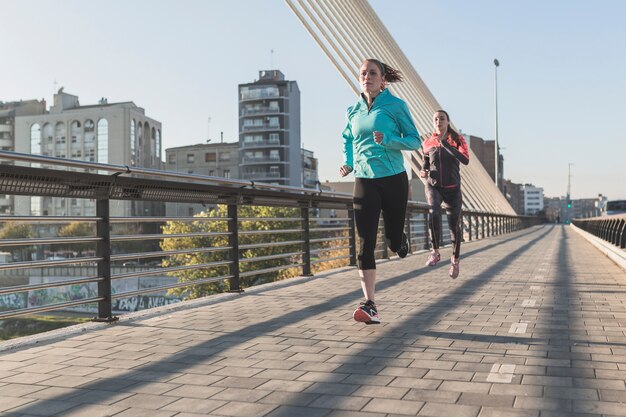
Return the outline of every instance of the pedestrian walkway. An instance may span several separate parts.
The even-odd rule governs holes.
[[[379,263],[377,300],[383,324],[370,326],[352,321],[352,312],[362,297],[355,269],[348,268],[251,290],[242,295],[231,295],[162,314],[102,325],[65,337],[0,353],[0,416],[170,417],[215,416],[322,417],[379,417],[412,416],[479,417],[626,416],[626,274],[584,239],[565,226],[548,225],[462,245],[461,275],[456,281],[448,278],[449,248],[435,268],[424,267],[425,253]]]

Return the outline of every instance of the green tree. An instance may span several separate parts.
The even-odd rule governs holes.
[[[21,223],[6,222],[0,231],[0,239],[25,239],[33,237],[33,232],[30,225]],[[28,257],[28,250],[24,245],[10,248],[12,255],[16,257],[18,261],[25,261]]]
[[[239,245],[294,241],[300,239],[300,234],[280,232],[278,230],[300,228],[299,209],[283,207],[249,206],[238,206],[239,224]],[[206,221],[199,220],[190,222],[168,221],[163,227],[163,234],[198,233],[207,233],[206,236],[171,238],[164,238],[160,246],[164,250],[182,250],[186,249],[228,247],[228,235],[208,235],[217,232],[227,232],[227,219]],[[289,264],[300,263],[301,255],[286,258],[272,259],[240,263],[240,272],[264,269],[281,266],[287,267],[278,271],[273,271],[241,278],[240,283],[242,288],[263,282],[267,282],[299,275],[300,267],[289,268]],[[192,252],[169,256],[163,262],[164,267],[204,264],[228,260],[228,251],[218,251],[214,252]],[[227,279],[215,282],[170,290],[172,294],[189,299],[229,290],[231,285]],[[223,266],[207,267],[175,272],[171,274],[177,276],[181,284],[229,274],[228,264]],[[240,249],[240,259],[268,256],[276,254],[298,252],[301,244],[288,244],[261,248]],[[195,217],[227,217],[227,206],[221,205],[207,213],[200,213]],[[261,231],[277,230],[277,233],[244,233],[248,231]],[[266,220],[276,218],[294,218],[294,220]],[[247,217],[251,220],[240,220]]]
[[[91,237],[95,236],[95,224],[83,222],[72,222],[59,229],[58,236],[61,237]],[[55,251],[63,250],[80,252],[79,254],[90,249],[95,251],[95,243],[70,243],[72,244],[54,245],[53,247]]]

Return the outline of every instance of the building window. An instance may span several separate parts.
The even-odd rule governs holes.
[[[65,144],[66,142],[66,128],[65,123],[61,122],[56,123],[55,132],[55,143],[58,144]]]
[[[229,161],[231,158],[231,156],[230,152],[224,152],[220,153],[220,160],[223,161]]]
[[[215,162],[216,160],[216,153],[212,152],[214,153],[205,153],[205,162]]]
[[[195,155],[193,154],[187,154],[187,163],[194,163],[195,161]]]
[[[224,178],[228,178],[232,177],[230,175],[230,170],[224,170],[223,175]]]
[[[108,152],[109,148],[108,135],[108,122],[105,118],[98,120],[97,131],[97,147],[98,151],[97,154],[97,158],[98,162],[103,163],[109,163],[109,157]]]
[[[156,129],[152,127],[151,132],[151,152],[152,166],[155,166],[157,161],[159,157],[157,154],[157,147],[156,142],[157,144],[156,135]]]
[[[130,160],[131,166],[135,166],[136,162],[136,122],[133,118],[130,123]]]
[[[34,154],[40,154],[41,150],[41,129],[39,124],[36,123],[32,125],[31,130],[31,153]]]
[[[157,162],[159,162],[160,164],[161,158],[161,151],[162,153],[161,146],[161,133],[160,129],[157,129],[156,132],[156,150]]]
[[[168,159],[168,163],[171,164],[176,164],[176,154],[169,154]]]
[[[84,131],[87,132],[93,132],[95,126],[93,121],[89,119],[85,121],[84,126]]]
[[[209,170],[208,175],[210,176],[214,176],[214,170]]]

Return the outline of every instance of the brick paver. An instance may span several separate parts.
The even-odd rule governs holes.
[[[252,289],[241,295],[222,296],[181,306],[161,314],[128,319],[12,349],[0,343],[0,416],[171,416],[364,417],[421,416],[487,417],[492,416],[626,416],[626,274],[579,235],[562,226],[543,226],[463,245],[460,278],[449,280],[446,261],[433,268],[423,267],[425,253],[378,263],[377,300],[383,323],[373,327],[354,322],[350,315],[362,297],[355,269],[347,268]],[[449,259],[449,248],[441,258]]]

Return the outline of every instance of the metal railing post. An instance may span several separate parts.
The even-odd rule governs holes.
[[[485,223],[485,216],[483,215],[481,215],[481,221],[482,237],[483,239],[486,238]]]
[[[349,227],[350,262],[349,266],[357,266],[356,245],[356,233],[354,215],[354,208],[348,209]]]
[[[423,214],[424,218],[424,237],[425,237],[424,241],[424,245],[423,249],[425,250],[429,250],[430,249],[429,238],[430,240],[429,231],[429,214],[430,213],[426,212]]]
[[[303,242],[302,247],[303,255],[302,276],[313,276],[311,269],[311,258],[310,235],[310,216],[308,207],[301,207],[301,216],[302,238]]]
[[[112,295],[111,272],[111,251],[109,199],[105,198],[96,200],[96,215],[99,218],[96,223],[96,230],[97,236],[101,239],[96,242],[96,256],[102,259],[97,262],[98,277],[104,278],[97,283],[98,297],[104,298],[98,304],[98,316],[93,318],[93,321],[104,322],[112,322],[118,320],[118,317],[114,317],[112,313]]]
[[[386,236],[386,226],[383,220],[383,224],[382,231],[383,232],[381,242],[383,246],[383,250],[382,257],[384,259],[389,259],[389,253],[387,241]],[[379,224],[378,222],[379,227],[377,232],[380,232],[381,228],[380,229],[381,220],[379,217]]]
[[[230,259],[229,271],[232,278],[230,278],[230,292],[243,292],[240,286],[239,254],[238,223],[238,207],[236,203],[228,204],[227,211],[228,219],[229,245],[231,248],[229,251],[229,261]]]
[[[412,241],[411,220],[412,214],[411,216],[412,211],[408,208],[405,214],[405,234],[406,234],[409,247],[409,253],[412,253],[412,246],[413,248]]]

